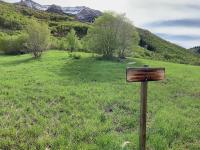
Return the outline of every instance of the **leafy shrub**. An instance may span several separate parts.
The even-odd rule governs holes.
[[[62,38],[51,37],[50,40],[49,48],[51,49],[64,50],[66,49],[67,45],[66,39]]]
[[[75,50],[75,49],[79,49],[81,46],[81,44],[76,34],[75,30],[72,29],[68,34],[66,38],[67,42],[67,50],[68,48],[71,52]]]
[[[0,51],[1,51],[6,54],[12,54],[12,55],[16,54],[20,54],[26,52],[24,51],[25,49],[24,44],[26,41],[26,36],[27,38],[26,34],[14,35],[10,36],[10,35],[9,35],[4,34],[0,35]]]
[[[92,28],[89,29],[88,36],[87,35],[89,48],[93,51],[103,55],[104,58],[111,59],[116,54],[121,58],[125,58],[126,52],[130,50],[136,36],[137,37],[138,36],[136,31],[134,27],[130,21],[122,14],[117,14],[110,12],[106,12],[100,17],[96,19]]]
[[[148,50],[152,51],[156,51],[156,47],[146,41],[142,38],[141,38],[139,42],[139,45],[142,47],[147,49]]]
[[[27,44],[26,44],[28,52],[30,52],[34,54],[32,55],[36,58],[40,57],[43,51],[47,49],[49,42],[50,34],[50,30],[49,30],[47,25],[43,23],[41,23],[41,24],[34,20],[33,19],[27,27],[28,38],[27,39]]]
[[[151,57],[151,53],[147,51],[144,51],[144,55],[148,57]]]
[[[71,58],[76,59],[80,59],[81,57],[82,56],[78,54],[74,54],[70,53],[69,56]]]
[[[51,32],[54,36],[59,37],[65,37],[71,30],[75,30],[78,37],[80,38],[84,37],[87,33],[88,29],[90,26],[88,24],[84,23],[76,22],[72,21],[70,22],[49,22],[49,26],[51,27]]]

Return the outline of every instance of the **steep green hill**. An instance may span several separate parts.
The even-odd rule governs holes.
[[[174,62],[183,63],[194,63],[198,65],[200,65],[200,55],[197,55],[186,49],[175,44],[169,42],[159,37],[147,30],[142,29],[138,28],[138,32],[140,36],[140,40],[139,45],[144,48],[154,53],[157,58],[157,59],[166,60]]]
[[[44,11],[34,10],[20,5],[16,5],[3,2],[0,2],[0,31],[8,33],[12,33],[17,31],[22,30],[26,27],[24,26],[29,23],[30,19],[35,18],[39,21],[42,21],[48,23],[52,33],[52,35],[57,36],[57,37],[66,35],[70,30],[72,28],[74,28],[77,32],[77,33],[80,37],[86,34],[87,32],[87,28],[89,27],[89,23],[85,23],[79,22],[72,16],[65,15],[61,15],[54,13],[49,13]]]
[[[61,51],[51,51],[44,54],[42,58],[37,60],[33,59],[31,55],[15,56],[0,56],[0,115],[0,149],[18,149],[22,150],[33,149],[53,149],[86,150],[90,149],[95,150],[121,150],[124,142],[128,141],[132,142],[126,146],[125,150],[138,150],[139,104],[139,97],[140,83],[136,83],[130,84],[125,82],[125,70],[129,62],[136,62],[133,67],[141,66],[147,64],[153,67],[166,67],[166,79],[162,81],[149,83],[148,94],[148,102],[147,145],[148,149],[157,150],[164,150],[168,149],[179,150],[196,150],[200,149],[200,130],[199,126],[200,118],[200,73],[200,67],[187,65],[140,59],[129,59],[123,63],[108,61],[98,60],[90,54],[84,53],[77,53],[82,56],[79,60],[71,58],[69,53]]]

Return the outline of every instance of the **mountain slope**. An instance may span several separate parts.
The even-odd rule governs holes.
[[[77,32],[77,33],[80,37],[86,34],[88,26],[90,25],[89,23],[85,23],[77,21],[77,20],[74,16],[70,16],[65,14],[49,13],[49,12],[32,9],[28,7],[25,7],[21,5],[15,5],[3,2],[0,2],[0,31],[6,32],[10,32],[21,31],[25,29],[26,24],[28,24],[31,19],[34,18],[40,21],[46,22],[51,30],[52,34],[59,37],[66,35],[68,31],[69,32],[71,28],[74,28]]]
[[[167,41],[159,37],[147,30],[137,28],[140,38],[140,40],[139,45],[144,48],[154,53],[155,54],[157,54],[156,57],[161,57],[156,59],[166,60],[174,62],[185,63],[195,63],[199,65],[200,63],[200,55],[196,55],[188,50],[182,47]]]
[[[28,7],[33,9],[46,11],[48,9],[49,5],[41,5],[31,0],[20,0],[22,1],[15,3],[17,4]]]
[[[97,16],[98,18],[102,13],[100,11],[89,8],[84,6],[76,7],[63,7],[55,5],[41,5],[31,0],[22,0],[19,2],[15,4],[28,7],[32,9],[44,11],[55,13],[62,14],[72,15],[76,17],[79,21],[88,22],[93,22]]]

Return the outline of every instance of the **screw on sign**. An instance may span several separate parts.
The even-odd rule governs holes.
[[[142,150],[146,150],[146,122],[147,104],[147,89],[148,81],[156,81],[163,80],[165,77],[165,68],[148,68],[148,67],[146,64],[144,67],[140,68],[127,68],[126,71],[126,78],[127,82],[141,82],[141,96],[140,113],[140,130],[139,145],[139,149]]]

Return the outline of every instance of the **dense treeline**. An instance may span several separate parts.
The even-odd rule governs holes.
[[[87,34],[88,28],[90,28],[91,25],[89,24],[77,22],[76,21],[74,22],[57,22],[53,21],[55,22],[50,22],[49,24],[51,31],[52,35],[54,35],[56,37],[65,37],[67,34],[68,32],[69,34],[70,30],[74,29],[79,37],[81,38],[85,36]]]

